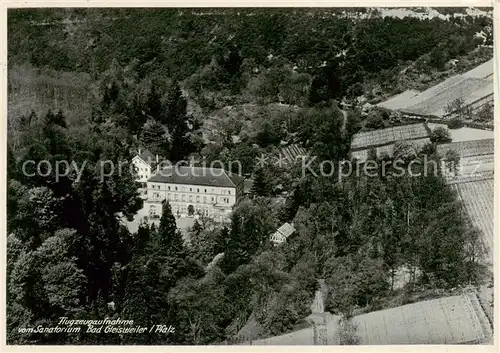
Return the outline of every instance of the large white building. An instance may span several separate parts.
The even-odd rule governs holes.
[[[156,218],[161,216],[162,202],[166,200],[171,204],[173,214],[180,217],[195,214],[202,214],[220,221],[224,221],[228,219],[234,206],[238,203],[243,193],[243,177],[230,173],[222,169],[185,166],[170,166],[159,171],[147,180],[147,202],[150,218]]]

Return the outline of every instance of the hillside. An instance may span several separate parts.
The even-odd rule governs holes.
[[[474,10],[472,16],[421,16],[426,13],[415,10],[381,9],[381,17],[376,11],[351,9],[309,9],[306,14],[300,10],[264,10],[252,9],[207,11],[191,10],[158,9],[153,11],[120,9],[99,11],[79,9],[61,9],[44,16],[26,11],[12,10],[9,20],[9,64],[29,62],[36,67],[48,67],[56,70],[88,72],[94,78],[107,69],[112,56],[121,65],[128,65],[132,59],[142,64],[141,75],[152,77],[160,75],[174,76],[182,80],[194,75],[210,77],[214,75],[213,58],[221,66],[237,64],[247,68],[243,82],[226,77],[219,83],[204,82],[204,90],[213,91],[243,92],[252,77],[261,82],[262,70],[272,70],[277,64],[280,69],[273,73],[277,79],[291,69],[301,74],[317,77],[334,74],[340,82],[340,87],[331,87],[333,96],[343,96],[358,89],[355,85],[378,78],[388,78],[401,64],[406,68],[407,62],[420,60],[418,72],[425,73],[429,67],[441,68],[447,61],[471,52],[480,44],[492,45],[490,13]],[[276,89],[279,83],[271,83],[261,88],[270,99],[277,101]],[[227,61],[233,52],[238,51],[240,64]],[[478,33],[487,33],[484,38],[476,37]],[[425,54],[431,55],[428,60],[420,59]],[[402,12],[405,17],[401,18],[397,11]]]

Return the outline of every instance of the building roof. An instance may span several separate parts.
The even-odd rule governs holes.
[[[185,184],[220,187],[236,187],[245,180],[241,176],[231,173],[219,168],[192,167],[190,166],[169,166],[162,169],[148,180],[148,182],[153,182],[177,184]]]
[[[271,241],[277,243],[281,243],[285,241],[291,234],[295,232],[295,228],[290,224],[288,223],[284,223],[276,232],[271,235]]]
[[[406,91],[387,100],[376,105],[382,108],[420,116],[434,116],[443,117],[447,115],[446,106],[451,102],[459,98],[464,99],[466,106],[493,94],[493,59],[492,59],[465,73],[453,76],[434,86],[422,92],[411,90]]]
[[[467,157],[487,155],[494,155],[494,139],[484,139],[482,140],[476,140],[456,142],[438,145],[437,148],[437,153],[441,156],[445,156],[447,151],[450,150],[456,151],[461,157]]]
[[[138,157],[144,161],[151,166],[156,163],[156,157],[153,153],[148,150],[144,148],[140,148],[138,151],[137,157]]]
[[[357,150],[370,148],[390,144],[396,141],[405,140],[412,140],[425,138],[429,136],[429,132],[428,131],[423,123],[417,123],[419,124],[414,124],[398,126],[366,132],[360,132],[354,135],[351,145],[351,150]]]

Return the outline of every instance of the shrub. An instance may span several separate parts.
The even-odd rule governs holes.
[[[458,117],[455,117],[450,120],[448,124],[449,129],[458,129],[464,126],[463,120]]]
[[[366,122],[365,126],[368,128],[373,129],[381,129],[385,127],[384,121],[382,117],[378,114],[374,113],[376,114],[370,114],[367,119]]]
[[[450,135],[447,128],[442,127],[438,127],[431,132],[430,138],[432,142],[439,143],[446,143],[451,141]]]
[[[460,119],[470,119],[472,116],[472,111],[470,105],[467,105],[464,99],[462,98],[458,98],[450,102],[446,105],[445,110],[446,114],[449,115],[455,116]]]
[[[488,104],[483,105],[479,111],[476,115],[475,120],[481,122],[485,122],[492,121],[494,116],[493,113],[493,105],[490,103],[486,103]]]

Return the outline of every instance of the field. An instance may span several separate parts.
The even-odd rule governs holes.
[[[491,139],[494,138],[494,132],[490,130],[476,129],[474,128],[464,127],[457,129],[448,129],[448,126],[445,124],[427,123],[428,127],[432,130],[436,129],[438,127],[442,127],[447,129],[453,142],[457,142],[475,140]]]
[[[298,162],[301,162],[302,158],[308,156],[307,150],[297,144],[294,144],[287,146],[280,149],[278,153],[279,158],[281,158],[285,164],[292,165]]]
[[[373,312],[355,317],[354,321],[358,326],[358,333],[363,344],[448,344],[483,343],[491,338],[491,333],[484,321],[485,317],[481,308],[477,306],[475,295],[463,295],[425,301],[385,310]]]
[[[311,327],[293,332],[288,334],[277,336],[259,340],[244,343],[246,346],[247,344],[254,345],[315,345],[315,336],[314,327]]]
[[[470,182],[457,183],[452,186],[457,190],[471,221],[481,232],[483,236],[482,246],[485,252],[485,257],[491,261],[493,257],[494,227],[494,180],[490,179]]]
[[[393,127],[366,132],[361,132],[354,135],[351,145],[351,149],[354,150],[385,145],[395,141],[419,139],[428,137],[429,134],[424,125],[425,124],[412,124]]]
[[[463,98],[466,104],[471,104],[493,93],[493,60],[490,60],[465,73],[453,76],[438,84],[420,93],[412,90],[406,91],[383,102],[378,104],[379,107],[391,110],[398,110],[404,113],[413,114],[423,116],[435,116],[442,117],[446,115],[445,108],[448,103],[456,99]]]
[[[477,156],[492,155],[494,154],[494,139],[493,138],[489,139],[467,141],[454,142],[437,146],[437,151],[439,155],[444,156],[448,150],[454,150],[459,154],[461,158]]]
[[[387,145],[376,147],[376,151],[378,158],[386,154],[390,156],[393,156],[394,144],[392,143]],[[367,160],[369,151],[369,149],[362,149],[364,150],[359,150],[351,152],[351,157],[357,159],[361,163]],[[412,144],[417,150],[422,148],[425,145],[430,143],[430,138],[423,138],[421,139],[409,140]]]
[[[459,344],[490,343],[492,335],[492,331],[487,318],[479,303],[476,294],[470,293],[461,295],[423,301],[394,308],[372,312],[354,317],[353,322],[357,327],[357,335],[363,345],[404,344]],[[316,325],[287,334],[259,340],[251,341],[251,345],[304,345],[339,344],[338,325],[339,317],[326,313],[323,316],[324,325]]]

